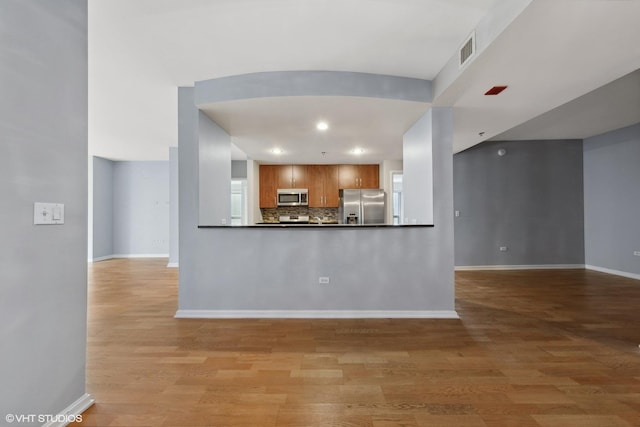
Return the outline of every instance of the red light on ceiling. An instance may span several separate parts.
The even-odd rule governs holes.
[[[497,95],[499,94],[507,88],[508,86],[504,85],[506,86],[495,86],[488,90],[484,95]]]

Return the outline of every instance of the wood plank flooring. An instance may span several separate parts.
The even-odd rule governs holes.
[[[112,260],[91,264],[89,270],[87,390],[98,402],[83,414],[82,426],[347,426],[388,427],[445,426],[592,427],[640,426],[640,281],[583,270],[456,272],[457,309],[461,320],[376,319],[366,320],[215,320],[173,319],[177,306],[177,269],[167,269],[163,260]]]

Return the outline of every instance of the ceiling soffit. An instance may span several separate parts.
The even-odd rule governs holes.
[[[195,102],[198,107],[231,135],[233,143],[252,159],[267,162],[286,162],[287,157],[295,157],[297,162],[355,162],[354,152],[358,152],[357,161],[375,161],[401,158],[402,134],[429,108],[432,97],[432,81],[404,77],[337,71],[282,71],[240,75],[197,82],[195,86]],[[317,120],[328,121],[330,128],[325,132],[318,132],[314,125]],[[276,156],[272,151],[275,147],[281,152]]]

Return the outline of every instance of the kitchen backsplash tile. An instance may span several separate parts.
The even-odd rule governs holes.
[[[262,208],[261,210],[263,222],[277,222],[281,215],[307,215],[312,218],[317,217],[326,220],[338,220],[338,208],[319,208],[297,207],[279,207],[277,208]]]

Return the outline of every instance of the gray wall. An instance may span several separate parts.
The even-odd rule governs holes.
[[[640,124],[631,126],[584,140],[585,229],[586,264],[592,267],[603,268],[640,276],[640,258],[632,253],[640,250],[640,227],[638,223],[640,216]]]
[[[404,77],[354,72],[332,71],[282,71],[260,72],[219,78],[196,82],[194,95],[196,105],[232,100],[271,97],[294,96],[346,96],[369,97],[388,99],[402,99],[421,102],[429,102],[433,101],[432,92],[432,82],[427,80]]]
[[[202,111],[198,122],[199,142],[199,161],[197,170],[199,171],[199,224],[204,225],[223,225],[231,223],[231,138],[223,129],[210,119]]]
[[[2,151],[0,158],[0,191],[2,195],[0,244],[0,339],[2,343],[0,371],[0,415],[25,414],[57,414],[85,394],[86,309],[87,305],[87,114],[87,3],[81,0],[60,0],[53,2],[18,0],[3,0],[0,4],[0,137]],[[33,202],[57,202],[65,204],[65,225],[33,226]]]
[[[93,163],[93,227],[92,231],[93,237],[93,249],[92,256],[94,260],[104,259],[110,257],[114,254],[113,235],[114,235],[113,222],[113,206],[114,202],[113,191],[113,184],[114,162],[110,160],[94,156],[92,159]]]
[[[114,255],[145,255],[168,256],[169,252],[169,161],[119,161],[114,163],[113,188],[114,199],[113,208],[114,233],[113,240]]]
[[[321,229],[198,228],[198,143],[199,115],[194,100],[194,88],[180,88],[179,93],[179,126],[180,270],[179,310],[185,312],[192,310],[367,310],[454,311],[453,258],[453,221],[452,150],[451,129],[441,134],[442,140],[434,146],[434,228],[390,228],[361,230]],[[434,115],[439,127],[450,126],[450,110]],[[318,276],[330,276],[331,284],[322,286],[318,284]]]
[[[564,140],[560,141],[536,141],[488,142],[454,155],[454,207],[461,215],[455,218],[455,266],[566,265],[584,265],[582,150],[582,140]],[[502,147],[508,152],[502,158],[497,153]],[[507,252],[500,252],[500,246],[507,246]]]
[[[178,178],[179,171],[178,166],[178,157],[179,159],[178,147],[170,147],[169,152],[170,156],[169,165],[169,175],[170,180],[169,189],[170,211],[169,228],[169,258],[168,265],[172,267],[177,267],[179,263],[179,198],[178,193],[179,189]]]
[[[236,179],[247,179],[247,160],[232,160],[231,165],[231,178]]]
[[[93,260],[98,260],[115,257],[141,256],[168,256],[170,248],[170,204],[169,200],[170,182],[170,162],[162,161],[114,161],[93,157]]]
[[[417,121],[403,136],[403,184],[404,216],[401,220],[403,224],[433,224],[433,188],[432,159],[432,148],[434,137],[438,140],[435,134],[439,131],[433,128],[433,115],[439,109],[432,109]],[[451,124],[447,124],[447,128],[451,128]]]

